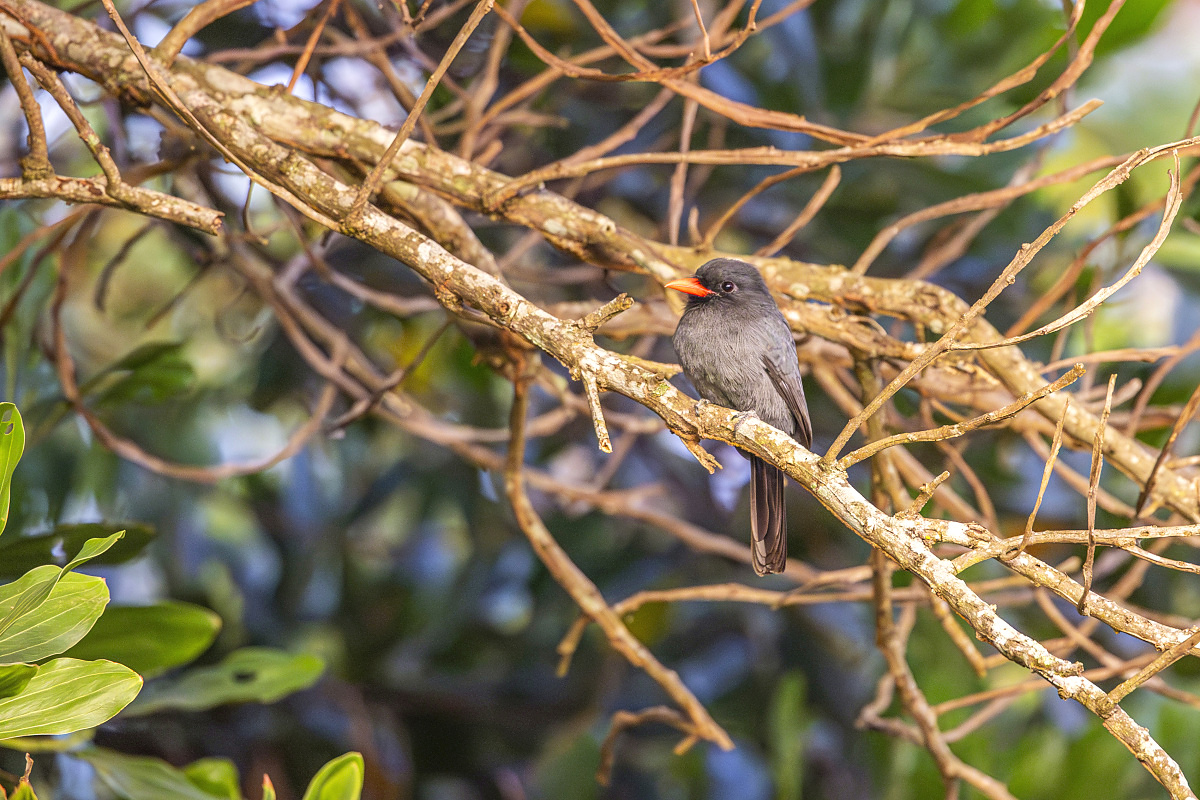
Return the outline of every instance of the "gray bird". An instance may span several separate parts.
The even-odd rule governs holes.
[[[691,278],[669,282],[665,287],[689,294],[687,304],[672,340],[683,370],[704,400],[741,412],[752,412],[761,420],[786,433],[806,448],[811,447],[811,425],[793,338],[789,327],[757,270],[750,263],[722,257],[705,263]],[[752,564],[758,576],[784,571],[786,560],[786,517],[783,473],[757,456],[748,455],[752,467],[751,485]]]

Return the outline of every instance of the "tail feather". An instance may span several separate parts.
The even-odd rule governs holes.
[[[778,469],[755,456],[750,456],[752,469],[751,484],[752,562],[756,574],[761,575],[783,572],[786,562],[786,514],[784,489],[785,477]]]

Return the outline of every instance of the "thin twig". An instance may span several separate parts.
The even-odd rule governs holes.
[[[902,444],[942,441],[961,436],[967,433],[1013,417],[1037,401],[1066,387],[1079,378],[1085,371],[1083,364],[1076,364],[1072,369],[1057,380],[1033,392],[1025,394],[1006,406],[965,421],[929,430],[898,434],[867,444],[838,460],[837,467],[844,470],[865,459],[873,456],[882,450]]]
[[[492,8],[496,0],[480,0],[468,19],[450,45],[437,67],[426,82],[425,86],[393,140],[361,186],[346,215],[347,220],[354,221],[362,212],[367,203],[379,188],[395,156],[409,137],[417,121],[444,75],[477,26]]]
[[[1070,397],[1065,404],[1055,429],[1049,456],[1046,460],[1036,500],[1028,518],[1020,543],[1016,551],[1018,555],[1024,553],[1032,534],[1037,514],[1039,510],[1062,443],[1063,431],[1065,420],[1070,408]]]
[[[1083,208],[1104,193],[1126,180],[1133,168],[1167,152],[1173,152],[1178,162],[1178,148],[1200,143],[1200,138],[1138,151],[1090,189],[1062,216],[1042,233],[1033,243],[1024,245],[980,299],[955,321],[942,336],[895,377],[881,393],[865,405],[862,412],[848,422],[823,457],[826,462],[833,462],[848,441],[864,420],[878,411],[880,407],[915,376],[948,350],[990,347],[994,342],[959,343],[958,339],[969,329],[976,319],[1004,289],[1015,281],[1016,275],[1028,265],[1036,254]],[[1170,197],[1175,199],[1177,213],[1179,198],[1178,167],[1174,172]],[[1164,237],[1174,213],[1164,214],[1164,226],[1159,233]],[[1134,265],[1140,273],[1140,263]]]
[[[994,190],[967,195],[929,207],[905,216],[877,233],[850,270],[855,274],[864,275],[875,260],[899,234],[908,228],[920,223],[946,216],[1002,207],[1021,197],[1048,186],[1075,181],[1090,173],[1103,169],[1110,169],[1122,163],[1128,156],[1104,156],[1047,176]]]
[[[518,522],[539,557],[553,576],[570,595],[580,609],[600,626],[612,646],[634,666],[643,670],[662,687],[686,714],[694,727],[695,734],[727,750],[733,747],[732,741],[680,679],[677,673],[664,667],[640,641],[636,639],[609,606],[593,582],[580,570],[555,541],[531,503],[525,490],[523,470],[525,429],[529,382],[532,375],[526,364],[520,368],[520,375],[514,383],[514,401],[510,419],[511,437],[505,474],[506,492]]]
[[[676,749],[676,755],[682,755],[696,740],[694,726],[676,710],[663,706],[655,706],[636,712],[621,710],[613,714],[610,729],[600,747],[600,763],[596,773],[596,780],[602,786],[609,786],[611,779],[611,775],[615,760],[616,743],[620,735],[631,728],[650,723],[666,724],[676,728],[687,735]]]
[[[598,443],[599,449],[605,453],[612,453],[612,447],[600,400],[598,387],[594,376],[585,374],[582,379]]]
[[[712,51],[710,37],[705,25],[702,13],[699,5],[698,0],[691,0],[692,8],[699,31],[702,42],[702,51],[704,60],[712,60]]]
[[[153,55],[170,67],[188,40],[210,24],[229,14],[253,4],[257,0],[206,0],[190,8],[188,12],[167,34],[153,50]]]
[[[764,257],[771,257],[790,243],[797,233],[811,222],[829,199],[840,183],[842,173],[840,167],[836,164],[831,167],[829,172],[817,190],[794,220],[770,242],[757,250],[755,254]]]
[[[953,614],[945,600],[930,591],[930,603],[934,614],[954,645],[963,655],[979,678],[985,678],[988,670],[986,662],[971,639],[962,628]]]
[[[1126,680],[1109,692],[1108,696],[1111,702],[1118,703],[1137,688],[1174,663],[1188,654],[1200,641],[1200,627],[1194,627],[1188,633],[1190,634],[1173,647],[1162,654],[1132,677]]]
[[[47,141],[41,110],[31,89],[24,76],[17,54],[10,38],[4,27],[0,24],[0,57],[10,82],[15,90],[28,127],[27,143],[29,152],[21,161],[22,176],[27,179],[38,180],[50,177],[54,171],[49,159]]]
[[[328,0],[325,10],[310,34],[293,70],[292,74],[287,85],[287,92],[292,92],[300,76],[304,73],[329,20],[337,12],[342,0]]]
[[[1083,590],[1077,604],[1077,610],[1081,615],[1086,614],[1087,600],[1091,590],[1096,542],[1095,535],[1096,494],[1103,463],[1104,436],[1107,429],[1107,420],[1111,410],[1112,399],[1117,377],[1115,373],[1109,379],[1105,401],[1100,422],[1093,443],[1091,468],[1087,496],[1087,509],[1088,533],[1087,554],[1082,568]]]
[[[673,170],[670,184],[667,221],[668,225],[668,240],[673,245],[678,244],[678,236],[684,208],[684,190],[686,183],[688,164],[682,161]],[[690,98],[684,102],[679,142],[679,151],[682,155],[690,150],[692,133],[699,107],[696,101]],[[697,16],[699,19],[699,10],[697,6]],[[704,38],[707,44],[707,32]]]
[[[1159,453],[1140,493],[1135,507],[1137,516],[1141,516],[1148,500],[1151,496],[1157,474],[1164,464],[1170,457],[1179,436],[1195,415],[1200,406],[1200,385],[1193,391],[1173,425],[1167,439]]]
[[[1170,172],[1170,188],[1162,221],[1155,236],[1143,249],[1135,261],[1120,279],[1092,295],[1089,299],[1061,317],[1031,332],[991,342],[972,342],[952,343],[950,350],[973,350],[1011,346],[1061,330],[1089,316],[1106,300],[1139,275],[1157,252],[1169,234],[1173,222],[1181,207],[1184,198],[1180,188],[1179,149],[1167,144],[1174,156],[1175,169]],[[1151,151],[1142,150],[1138,155]],[[1134,156],[1126,164],[1133,162]]]

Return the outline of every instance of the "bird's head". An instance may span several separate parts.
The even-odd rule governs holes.
[[[746,262],[729,258],[720,258],[709,261],[699,268],[693,277],[669,282],[664,287],[688,294],[689,306],[715,301],[721,304],[753,304],[765,301],[773,304],[769,292],[758,270]]]

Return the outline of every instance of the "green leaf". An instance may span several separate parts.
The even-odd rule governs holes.
[[[123,665],[105,661],[82,661],[60,657],[41,666],[21,693],[0,701],[0,738],[39,735],[59,735],[97,726],[109,719],[131,702],[141,689],[143,679]]]
[[[11,664],[0,667],[0,698],[10,697],[19,694],[26,686],[38,670],[37,666],[30,664]]]
[[[95,565],[107,565],[123,563],[135,557],[155,536],[154,528],[146,524],[130,522],[61,524],[48,532],[31,536],[13,536],[0,539],[0,578],[15,578],[36,567],[48,564],[63,564],[65,552],[77,552],[90,539],[104,536],[116,529],[125,529],[125,537],[92,561]]]
[[[2,532],[7,523],[10,508],[11,482],[13,473],[23,453],[25,438],[23,423],[20,413],[15,404],[8,402],[0,403],[0,532]]]
[[[108,588],[103,580],[93,576],[67,574],[54,586],[44,602],[16,619],[0,637],[0,664],[38,661],[64,652],[81,640],[101,615],[109,600]],[[32,571],[18,581],[0,587],[0,615],[7,615],[28,586],[41,583],[45,577],[58,572],[58,567],[46,566]]]
[[[37,800],[37,797],[32,788],[27,778],[22,777],[11,795],[9,795],[9,800]]]
[[[182,771],[191,783],[209,794],[228,800],[242,800],[239,777],[236,766],[229,759],[219,758],[204,758],[191,763],[184,767]]]
[[[189,779],[184,772],[157,758],[126,755],[103,748],[89,748],[72,754],[91,764],[100,780],[118,796],[128,800],[227,800],[228,795],[209,792]]]
[[[361,754],[357,752],[351,752],[332,760],[323,766],[310,783],[302,800],[359,800],[364,780],[364,763]]]
[[[48,565],[31,571],[26,577],[33,574],[39,575],[17,597],[13,606],[0,621],[0,634],[4,633],[17,622],[21,616],[30,612],[47,599],[61,578],[75,568],[107,550],[125,534],[123,530],[102,539],[90,539],[85,543],[77,556],[62,569]]]
[[[248,647],[235,651],[218,665],[194,669],[176,679],[162,679],[149,685],[143,695],[127,712],[127,716],[151,714],[165,709],[202,710],[229,703],[246,702],[272,703],[291,693],[312,686],[320,677],[325,665],[319,658],[306,654],[290,654],[277,649]]]
[[[172,668],[189,663],[208,648],[221,628],[220,616],[205,608],[183,602],[167,601],[152,606],[138,607],[110,607],[91,629],[66,655],[86,660],[103,658],[126,665],[146,678],[154,677]]]
[[[273,784],[268,775],[264,773],[263,778],[263,783],[262,800],[276,800],[276,793],[274,789]]]
[[[68,572],[109,550],[113,545],[125,535],[125,531],[121,530],[107,537],[90,539],[86,541],[76,557],[63,568],[63,572]]]

